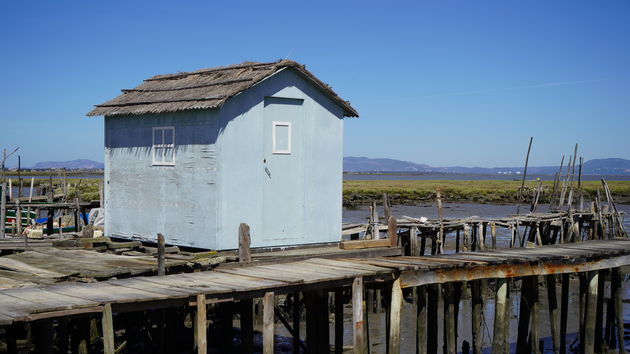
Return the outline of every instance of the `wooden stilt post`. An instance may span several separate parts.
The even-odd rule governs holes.
[[[447,283],[442,285],[443,293],[444,312],[443,317],[444,322],[443,326],[444,334],[444,353],[449,354],[454,354],[457,352],[456,337],[456,320],[454,300],[454,291],[452,283]]]
[[[497,235],[496,228],[496,224],[495,222],[491,222],[490,224],[492,241],[492,248],[495,249],[496,249],[496,244],[497,238],[496,240]]]
[[[293,338],[293,350],[294,354],[299,354],[301,349],[300,348],[300,324],[301,320],[300,303],[300,293],[296,291],[293,295],[293,328],[295,335]]]
[[[334,304],[335,308],[334,312],[335,326],[334,338],[335,342],[335,354],[341,354],[343,351],[343,311],[344,307],[343,300],[343,289],[336,289],[334,293]]]
[[[250,227],[245,223],[241,223],[239,226],[238,242],[239,246],[239,262],[251,262],[251,256],[250,245],[251,241],[250,232]]]
[[[507,348],[508,336],[506,329],[508,328],[506,322],[509,321],[508,285],[509,280],[506,278],[498,278],[494,281],[496,282],[495,307],[495,312],[494,329],[492,351],[494,353],[509,353],[504,350]]]
[[[114,354],[115,352],[114,329],[112,309],[111,304],[108,303],[103,306],[102,319],[102,326],[103,340],[104,354]]]
[[[553,349],[554,353],[559,353],[560,341],[560,333],[559,312],[557,299],[556,286],[556,275],[546,275],[546,281],[548,304],[550,323],[552,341],[553,345]]]
[[[353,309],[353,345],[355,354],[363,354],[367,353],[367,349],[364,322],[364,289],[363,280],[360,276],[354,279],[352,287]]]
[[[603,269],[598,271],[598,295],[596,299],[596,305],[595,328],[595,335],[594,339],[595,343],[595,347],[598,351],[601,349],[603,342],[603,333],[602,329],[603,319],[603,307],[604,287],[608,269]]]
[[[528,337],[530,325],[530,321],[532,306],[534,302],[533,296],[535,280],[534,276],[522,277],[521,293],[518,325],[517,348],[517,353],[524,353],[532,351],[528,347]]]
[[[400,353],[400,331],[401,313],[403,302],[403,296],[400,281],[400,277],[393,282],[391,290],[390,316],[389,335],[389,347],[388,354],[396,354]]]
[[[432,354],[436,354],[438,349],[438,301],[440,294],[440,284],[428,284],[427,305],[427,353]]]
[[[418,228],[416,227],[411,227],[409,231],[410,235],[409,237],[410,245],[410,256],[419,256],[420,254],[420,248],[418,242],[418,236],[417,238]]]
[[[200,354],[207,354],[207,343],[206,320],[206,300],[205,295],[197,295],[196,304],[195,323],[195,327],[196,333],[195,333],[197,353]]]
[[[539,299],[539,293],[538,276],[532,276],[531,279],[532,284],[531,289],[531,310],[530,333],[530,337],[529,344],[531,347],[531,352],[535,354],[540,354],[539,343],[540,334],[539,332],[540,322],[539,318],[541,305]]]
[[[482,293],[481,280],[472,280],[471,283],[471,291],[472,313],[472,330],[473,350],[473,354],[481,354],[482,346],[482,330],[481,326],[482,322],[482,314],[483,300]]]
[[[613,268],[611,274],[611,301],[614,301],[615,307],[615,316],[617,343],[617,350],[619,354],[625,353],[624,346],[624,327],[623,304],[622,278],[620,268]]]
[[[578,273],[579,281],[579,317],[580,339],[580,346],[583,350],[585,339],[585,316],[586,306],[588,287],[587,273]],[[593,322],[594,318],[595,313],[593,313]]]
[[[393,247],[397,247],[398,245],[397,224],[396,218],[392,216],[391,215],[387,221],[388,223],[388,232],[387,230],[389,241],[390,239],[390,246]]]
[[[0,238],[4,238],[6,237],[5,233],[6,213],[6,196],[7,190],[6,185],[3,181],[3,183],[0,183]]]
[[[241,352],[245,354],[249,354],[253,353],[253,338],[254,334],[253,327],[253,300],[249,299],[245,299],[240,302],[240,314],[241,336]]]
[[[52,320],[47,319],[38,321],[32,323],[31,326],[33,333],[32,337],[35,351],[35,353],[48,354],[52,354],[53,352],[52,341],[53,343],[53,325]],[[107,352],[104,353],[108,354]]]
[[[426,287],[424,286],[414,288],[416,304],[416,349],[416,354],[426,354],[427,352],[426,348],[427,334],[427,308]]]
[[[162,276],[165,275],[165,241],[164,237],[161,233],[157,233],[157,252],[158,264],[158,268],[157,272],[158,276]]]
[[[274,352],[274,292],[266,292],[263,298],[263,354],[273,354]]]
[[[588,289],[586,299],[584,326],[584,340],[582,348],[584,353],[594,353],[595,347],[595,320],[597,309],[598,286],[599,278],[599,271],[589,271],[587,274],[587,281]]]

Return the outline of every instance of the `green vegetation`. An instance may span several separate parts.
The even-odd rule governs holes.
[[[521,185],[519,181],[486,180],[474,181],[443,180],[346,180],[343,184],[343,205],[349,207],[369,204],[373,201],[381,202],[383,193],[388,193],[392,204],[413,204],[436,201],[436,188],[440,188],[443,200],[449,202],[505,203],[513,203],[518,201],[518,191]],[[630,203],[630,181],[608,181],[609,186],[614,200],[619,203]],[[601,182],[597,181],[582,182],[582,188],[586,200],[592,200],[597,193],[597,189],[602,187]],[[547,181],[543,183],[543,194],[540,199],[540,203],[549,203],[553,188],[553,182]],[[534,189],[538,186],[539,182],[526,182],[524,192],[525,200],[531,200]],[[578,183],[574,183],[575,188]]]
[[[97,200],[100,198],[99,193],[99,185],[103,180],[100,178],[68,178],[65,183],[69,185],[68,190],[68,199],[74,199],[78,195],[81,201],[86,201]],[[55,176],[54,175],[52,181],[55,195],[63,193],[62,180]],[[44,188],[50,187],[50,179],[34,179],[34,188],[46,187]],[[30,178],[22,178],[23,187],[27,190],[23,193],[23,197],[28,196],[28,188],[30,188]],[[11,182],[14,187],[20,186],[17,178],[11,178]],[[8,183],[8,179],[6,179],[6,183]],[[34,195],[38,194],[35,191]]]
[[[93,176],[102,176],[104,172],[103,170],[77,170],[79,171],[71,170],[66,171],[66,176],[70,177]],[[20,174],[23,178],[27,177],[36,176],[49,176],[50,172],[49,170],[32,170],[26,171],[22,170]],[[5,175],[8,176],[14,177],[18,175],[17,170],[5,170]],[[53,179],[58,178],[60,173],[61,169],[53,169]]]

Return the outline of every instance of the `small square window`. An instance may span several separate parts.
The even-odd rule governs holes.
[[[272,133],[272,152],[275,154],[291,154],[291,122],[273,122]]]
[[[152,155],[153,165],[175,165],[174,136],[174,127],[153,127],[153,136]]]

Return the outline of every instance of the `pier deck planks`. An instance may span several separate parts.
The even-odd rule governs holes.
[[[382,276],[401,277],[401,286],[405,287],[444,282],[502,277],[512,277],[588,271],[621,266],[630,264],[630,239],[616,239],[615,240],[553,245],[529,249],[502,249],[444,255],[413,257],[383,257],[326,259],[318,258],[275,264],[253,262],[239,267],[222,267],[212,271],[156,276],[145,276],[91,283],[66,282],[22,288],[0,290],[0,325],[48,316],[60,316],[78,311],[98,311],[105,304],[115,304],[129,305],[177,300],[182,301],[193,301],[200,295],[211,299],[229,299],[241,295],[249,296],[263,292],[290,293],[307,286],[325,285],[335,281],[349,287],[355,278],[362,278],[368,283]],[[42,272],[31,270],[41,275],[51,271],[42,268]],[[61,253],[54,251],[56,257]]]

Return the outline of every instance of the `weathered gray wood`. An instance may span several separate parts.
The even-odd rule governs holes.
[[[438,349],[438,301],[440,294],[440,284],[430,284],[427,288],[427,339],[426,343],[427,349],[427,353],[432,354],[436,354]]]
[[[239,242],[239,262],[251,262],[251,255],[250,246],[251,242],[250,231],[250,227],[245,223],[241,223],[239,226],[239,236],[238,234]]]
[[[455,354],[457,351],[456,340],[457,336],[456,329],[456,321],[454,293],[453,284],[451,283],[442,284],[443,294],[444,314],[443,318],[444,340],[444,353],[449,354]]]
[[[401,313],[403,302],[402,290],[400,284],[400,278],[397,278],[392,285],[390,298],[391,300],[389,312],[390,316],[389,327],[389,347],[388,354],[396,354],[400,353],[401,325]]]
[[[205,295],[197,295],[196,300],[195,327],[195,333],[197,353],[200,354],[207,354],[207,349],[206,312],[206,299]]]
[[[274,318],[275,320],[274,311],[274,292],[266,292],[263,298],[263,354],[273,354],[274,350]]]
[[[584,332],[583,353],[594,353],[595,347],[595,320],[597,308],[599,273],[598,271],[589,271],[587,274],[587,284],[588,288],[586,296],[586,301],[584,317]]]
[[[114,327],[112,309],[111,304],[105,304],[103,307],[102,318],[101,325],[102,323],[103,343],[103,349],[105,354],[115,354]]]
[[[360,276],[354,279],[352,286],[352,295],[353,301],[352,305],[353,311],[353,340],[354,352],[358,354],[363,354],[367,353],[367,346],[364,323],[364,313],[365,309],[364,298],[364,289],[363,280]]]
[[[241,342],[242,344],[241,349],[242,353],[247,354],[252,354],[254,349],[254,345],[253,312],[253,300],[251,299],[240,300],[240,314],[241,336]]]
[[[562,274],[561,279],[561,304],[560,323],[559,340],[560,338],[559,347],[560,353],[562,354],[566,353],[566,339],[567,327],[569,299],[569,289],[570,281],[569,274]]]
[[[410,250],[410,256],[420,256],[420,245],[419,245],[417,233],[418,233],[418,228],[414,226],[410,228],[409,232]]]
[[[492,248],[495,249],[496,249],[496,244],[497,238],[496,240],[497,235],[496,224],[495,222],[491,222],[490,225],[492,241]]]
[[[1,197],[0,204],[0,238],[4,238],[6,237],[5,233],[6,211],[6,194],[7,190],[6,185],[3,181],[1,184],[0,182],[0,193]]]
[[[397,222],[395,217],[391,216],[390,216],[388,220],[388,237],[390,241],[390,247],[397,247],[398,243],[397,226]]]
[[[506,321],[509,321],[508,284],[509,280],[505,278],[497,278],[496,281],[495,308],[494,327],[493,342],[492,349],[493,353],[508,353],[504,350],[507,348],[508,336],[510,334],[506,331],[507,327]]]
[[[540,316],[541,304],[539,300],[539,292],[538,277],[532,277],[532,286],[531,290],[532,292],[531,307],[530,312],[531,310],[530,335],[529,344],[531,347],[531,352],[536,354],[540,354],[539,344],[540,332]]]
[[[157,244],[158,252],[157,256],[158,262],[158,268],[157,272],[158,276],[161,276],[165,275],[165,240],[164,236],[160,233],[158,233],[157,236]]]
[[[341,354],[343,351],[343,327],[344,321],[343,314],[344,310],[343,297],[343,289],[337,288],[339,289],[335,289],[334,294],[334,332],[335,354]]]

